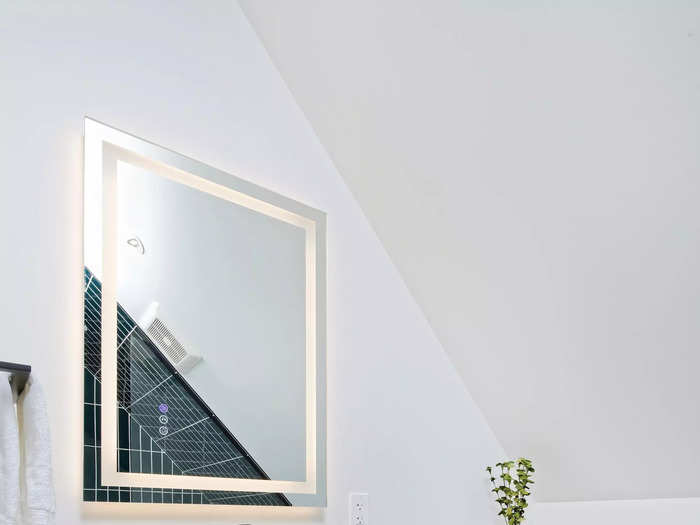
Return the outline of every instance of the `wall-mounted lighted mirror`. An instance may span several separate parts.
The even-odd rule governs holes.
[[[84,500],[170,503],[325,506],[325,215],[319,211],[181,155],[87,118],[85,122],[84,244],[85,274]]]

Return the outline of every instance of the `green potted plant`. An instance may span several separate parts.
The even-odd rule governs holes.
[[[498,515],[503,516],[507,525],[519,525],[525,520],[525,510],[528,506],[527,497],[531,495],[530,486],[535,483],[531,476],[535,472],[530,459],[520,458],[516,460],[497,463],[493,468],[489,466],[486,468],[493,486],[492,490],[500,507]],[[501,470],[494,475],[494,469]]]

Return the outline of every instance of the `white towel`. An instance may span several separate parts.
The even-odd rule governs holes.
[[[19,488],[20,455],[17,419],[13,397],[13,393],[6,374],[0,374],[0,525],[16,525],[18,521],[20,493]]]
[[[54,490],[52,479],[51,450],[48,415],[43,391],[33,375],[31,375],[18,400],[17,409],[20,425],[21,444],[20,491],[20,501],[22,521],[25,525],[45,525],[52,524],[54,520],[55,507]]]

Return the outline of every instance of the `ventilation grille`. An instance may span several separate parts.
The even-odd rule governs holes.
[[[195,355],[189,354],[183,346],[163,322],[160,318],[155,317],[146,330],[152,340],[160,350],[176,368],[181,373],[186,373],[192,370],[195,365],[201,361],[201,357]]]

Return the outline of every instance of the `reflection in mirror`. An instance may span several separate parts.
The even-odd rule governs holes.
[[[187,474],[230,477],[256,477],[289,480],[305,479],[305,230],[121,162],[117,171],[118,262],[116,295],[125,317],[136,320],[141,330],[135,334],[133,321],[119,326],[119,393],[127,423],[147,432],[169,458]],[[119,470],[137,471],[138,463],[121,460]]]

